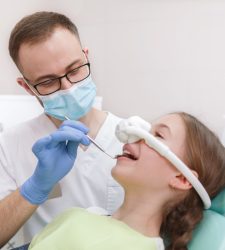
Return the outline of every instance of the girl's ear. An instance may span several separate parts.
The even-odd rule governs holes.
[[[192,184],[180,173],[178,174],[177,174],[172,178],[171,179],[169,182],[169,186],[174,189],[183,190],[188,190],[192,188]],[[196,171],[192,170],[191,170],[194,175],[198,178],[198,175]]]
[[[35,95],[34,94],[33,92],[26,83],[24,79],[22,77],[18,77],[17,79],[17,83],[23,88],[31,95]]]

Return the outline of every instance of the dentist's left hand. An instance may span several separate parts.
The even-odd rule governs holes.
[[[83,124],[79,122],[69,121],[64,121],[58,130],[50,135],[39,140],[33,146],[32,150],[38,159],[38,162],[35,170],[33,174],[20,188],[20,192],[24,198],[33,204],[40,204],[47,200],[49,194],[52,189],[56,183],[60,180],[70,171],[74,164],[76,157],[77,153],[77,149],[80,143],[84,145],[89,145],[90,142],[86,135],[88,130]]]

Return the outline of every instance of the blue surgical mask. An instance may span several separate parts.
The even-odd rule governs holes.
[[[65,120],[65,116],[72,120],[77,120],[82,117],[89,112],[93,104],[96,94],[96,87],[90,75],[89,77],[78,83],[74,85],[70,88],[65,90],[60,90],[52,94],[45,96],[38,96],[42,102],[44,107],[45,113],[56,118],[60,120]]]

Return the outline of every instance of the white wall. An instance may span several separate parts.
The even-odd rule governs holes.
[[[176,110],[184,110],[190,112],[199,117],[220,134],[225,123],[223,116],[225,112],[223,107],[225,91],[225,0],[119,0],[45,0],[24,0],[16,1],[12,0],[4,1],[0,0],[1,5],[0,26],[0,53],[1,63],[0,72],[1,76],[0,87],[0,94],[24,94],[25,92],[16,86],[15,79],[18,73],[8,55],[7,44],[10,31],[16,22],[23,16],[39,10],[50,10],[64,12],[78,25],[83,45],[89,47],[93,75],[98,87],[98,94],[103,96],[103,107],[121,116],[127,116],[137,114],[147,119],[151,119],[164,113]]]

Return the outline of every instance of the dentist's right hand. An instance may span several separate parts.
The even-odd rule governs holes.
[[[20,192],[23,197],[31,203],[37,205],[42,203],[47,200],[50,192],[56,183],[62,179],[72,168],[77,154],[77,149],[80,143],[84,145],[89,145],[90,143],[89,139],[85,136],[88,132],[88,128],[83,125],[82,123],[69,120],[70,121],[64,121],[57,131],[43,138],[38,140],[33,146],[32,150],[38,159],[38,162],[35,170],[33,174],[20,188]]]

